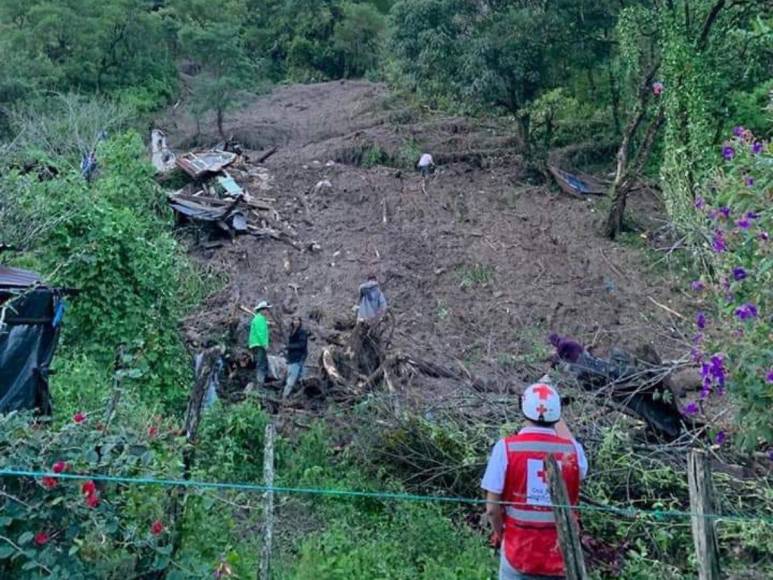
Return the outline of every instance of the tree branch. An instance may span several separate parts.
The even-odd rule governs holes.
[[[705,49],[711,30],[717,19],[719,14],[726,5],[726,0],[718,0],[712,7],[704,23],[701,35],[698,41],[697,46],[698,51],[701,51]]]

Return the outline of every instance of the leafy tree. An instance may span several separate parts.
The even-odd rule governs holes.
[[[374,7],[368,4],[345,3],[342,7],[343,18],[334,25],[333,46],[340,62],[341,77],[358,77],[375,68],[378,64],[380,44],[385,27],[385,20],[382,14]]]
[[[557,79],[551,59],[551,50],[558,36],[559,23],[554,13],[539,7],[510,7],[501,12],[492,12],[482,25],[478,33],[471,43],[465,58],[465,77],[469,80],[465,92],[482,103],[499,107],[518,118],[521,140],[527,148],[530,142],[530,115],[527,106],[544,90],[554,85]]]
[[[247,57],[237,27],[227,23],[212,23],[205,26],[189,25],[183,29],[181,34],[183,47],[190,56],[202,65],[202,72],[193,78],[193,94],[194,112],[200,116],[211,110],[215,112],[217,128],[221,138],[225,138],[223,125],[225,113],[241,101],[245,90],[256,86],[256,69]]]

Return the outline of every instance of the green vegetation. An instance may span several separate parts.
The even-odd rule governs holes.
[[[687,266],[700,309],[692,357],[703,373],[704,389],[684,410],[702,420],[708,404],[729,395],[738,409],[739,434],[730,444],[763,455],[772,446],[773,352],[771,348],[771,170],[770,67],[773,22],[760,0],[490,2],[455,0],[0,0],[0,242],[21,249],[2,256],[3,262],[40,271],[53,284],[80,289],[68,307],[52,380],[55,416],[49,424],[22,414],[0,417],[0,467],[91,472],[120,477],[184,478],[261,484],[265,415],[255,400],[217,405],[206,413],[193,451],[179,434],[191,379],[190,357],[179,333],[179,323],[218,282],[196,269],[174,236],[172,220],[140,136],[149,118],[179,100],[198,125],[211,122],[223,138],[228,113],[273,83],[363,78],[384,80],[405,97],[384,102],[389,122],[410,126],[426,109],[491,118],[511,131],[530,165],[543,170],[550,152],[569,145],[587,154],[588,165],[615,173],[615,195],[603,203],[619,214],[613,229],[625,228],[625,195],[642,175],[659,185],[679,250],[672,259],[682,273]],[[0,501],[0,577],[169,577],[254,576],[260,557],[261,496],[238,490],[188,490],[127,484],[26,478],[3,479]],[[302,495],[278,496],[276,578],[490,578],[497,564],[472,516],[480,507]],[[449,417],[375,413],[375,396],[329,421],[287,427],[295,436],[277,441],[277,484],[287,486],[477,496],[479,475],[491,444],[510,424],[481,415]],[[640,453],[631,437],[617,428],[594,427],[588,446],[594,467],[584,491],[598,503],[664,511],[687,508],[686,484],[680,459]],[[659,514],[636,517],[590,511],[582,525],[625,564],[596,563],[597,577],[687,577],[694,570],[689,522]],[[772,576],[770,524],[754,519],[717,522],[728,572],[750,569]],[[770,489],[716,475],[723,511],[772,517]],[[422,150],[418,138],[406,132],[396,153],[371,142],[352,151],[356,164],[411,168]],[[520,328],[518,353],[494,353],[503,369],[536,364],[547,354],[536,338],[545,332]],[[488,264],[469,263],[456,270],[457,283],[470,294],[491,283],[496,273]],[[80,160],[93,151],[99,163],[94,179],[83,179]],[[454,314],[440,297],[432,306],[441,322]],[[514,209],[523,190],[512,189],[501,203]],[[706,427],[719,446],[725,439],[718,426]],[[464,193],[458,194],[457,218],[465,217]],[[467,360],[479,360],[484,353],[473,345]],[[620,238],[644,243],[634,232]]]

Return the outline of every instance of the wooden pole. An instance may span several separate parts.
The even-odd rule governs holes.
[[[264,515],[263,542],[261,556],[261,562],[258,580],[269,580],[270,576],[270,565],[272,548],[274,508],[274,497],[272,491],[266,491],[264,498]],[[266,427],[265,431],[264,454],[264,485],[270,488],[274,485],[274,450],[275,428],[273,423],[269,423]]]
[[[567,490],[560,469],[554,455],[550,454],[545,461],[549,479],[551,502],[552,500],[561,551],[564,559],[566,579],[571,580],[587,580],[588,576],[586,570],[580,541],[579,528],[571,509]]]
[[[710,467],[706,453],[702,451],[694,450],[688,454],[688,479],[691,513],[692,531],[698,562],[699,580],[719,580],[720,576],[719,556],[715,532],[714,522],[704,515],[714,513],[713,488]]]

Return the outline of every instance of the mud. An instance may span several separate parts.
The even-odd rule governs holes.
[[[244,184],[259,196],[275,198],[274,206],[285,221],[292,224],[304,249],[316,241],[320,251],[299,251],[281,242],[243,236],[212,250],[191,249],[198,260],[223,270],[228,279],[225,289],[210,297],[186,323],[187,332],[198,341],[235,340],[228,330],[247,323],[248,315],[237,309],[267,298],[276,305],[272,352],[280,353],[285,339],[278,327],[288,325],[291,311],[313,318],[318,339],[310,345],[309,362],[315,365],[326,335],[335,334],[335,321],[351,316],[359,285],[370,271],[378,275],[396,321],[392,349],[482,378],[490,391],[508,392],[542,375],[549,331],[572,336],[602,352],[612,345],[633,350],[643,344],[653,345],[664,358],[685,352],[685,339],[674,324],[674,316],[653,302],[681,311],[685,300],[661,276],[651,273],[639,248],[602,239],[597,228],[604,211],[600,197],[586,201],[569,198],[550,185],[531,183],[520,157],[512,152],[511,128],[459,118],[443,117],[405,107],[381,85],[362,81],[281,87],[230,117],[225,130],[252,151],[278,146],[279,150],[260,167],[246,163],[251,176]],[[418,404],[443,397],[459,384],[425,377],[396,385],[406,400]],[[191,120],[169,117],[165,126],[173,148],[217,141],[214,132],[196,136]],[[422,179],[405,160],[426,149],[444,162],[422,189]],[[631,202],[633,214],[641,213],[641,223],[656,223],[659,203],[646,192],[639,192]],[[369,161],[388,164],[365,167]]]

